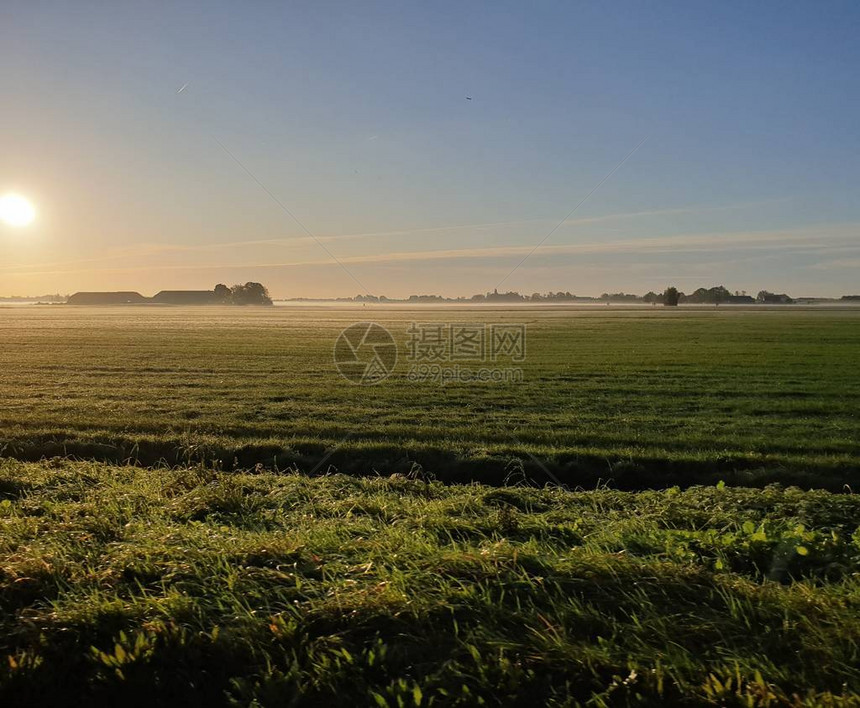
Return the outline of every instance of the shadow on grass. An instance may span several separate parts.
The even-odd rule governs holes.
[[[187,447],[177,440],[118,440],[102,442],[45,437],[7,442],[2,455],[23,461],[60,457],[116,463],[129,463],[142,466],[209,464],[222,469],[240,469],[293,470],[318,474],[337,472],[359,476],[371,476],[399,474],[433,478],[444,483],[479,483],[496,486],[519,484],[538,486],[561,484],[566,487],[588,489],[604,486],[629,491],[716,484],[721,481],[730,486],[763,487],[773,483],[838,492],[856,486],[860,480],[860,464],[847,465],[842,461],[808,463],[801,469],[784,465],[774,465],[754,458],[674,459],[644,456],[615,458],[584,452],[537,459],[524,450],[513,448],[505,455],[468,458],[451,451],[430,447],[405,447],[394,445],[355,445],[348,441],[336,450],[322,444],[308,443],[290,447],[267,443],[254,443],[232,446],[209,444]],[[17,495],[21,491],[0,486],[0,497]]]

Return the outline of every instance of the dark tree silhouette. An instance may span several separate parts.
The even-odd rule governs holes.
[[[243,285],[236,284],[231,288],[232,294],[232,303],[238,305],[272,305],[273,303],[266,287],[259,283],[253,282],[248,282]]]
[[[670,286],[665,290],[663,299],[665,306],[678,306],[680,298],[679,291],[674,286]]]
[[[226,304],[230,302],[232,298],[232,294],[231,289],[227,286],[223,284],[217,284],[214,289],[215,295],[219,302]]]

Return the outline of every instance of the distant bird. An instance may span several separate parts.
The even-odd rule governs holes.
[[[470,96],[466,96],[466,100],[472,101],[472,97]]]
[[[176,94],[180,94],[181,93],[189,86],[190,82],[186,82],[183,86],[176,91]]]

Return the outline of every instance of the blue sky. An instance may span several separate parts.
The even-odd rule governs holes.
[[[502,286],[524,292],[558,290],[587,294],[723,284],[733,290],[775,289],[796,294],[838,295],[860,290],[860,134],[860,6],[856,3],[143,3],[36,3],[7,0],[0,9],[0,190],[24,193],[36,203],[40,218],[25,232],[0,226],[0,294],[124,287],[148,293],[158,289],[259,279],[277,296],[343,296],[365,291],[397,297],[419,292],[470,294]],[[645,143],[514,272],[510,271],[643,139]]]

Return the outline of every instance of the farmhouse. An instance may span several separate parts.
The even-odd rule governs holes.
[[[78,292],[72,295],[68,298],[67,303],[73,305],[106,305],[129,304],[140,304],[148,302],[149,298],[144,297],[140,293],[132,291],[118,291],[114,292]]]
[[[195,305],[218,304],[223,301],[223,298],[219,297],[214,290],[205,290],[201,291],[189,290],[164,290],[156,294],[150,301],[154,303],[163,304],[188,305]]]
[[[265,286],[255,282],[248,282],[243,285],[238,284],[230,288],[223,284],[217,284],[213,290],[162,290],[152,297],[146,297],[136,292],[78,292],[68,298],[67,303],[74,305],[117,305],[138,304],[190,306],[199,305],[273,305],[272,301]]]

